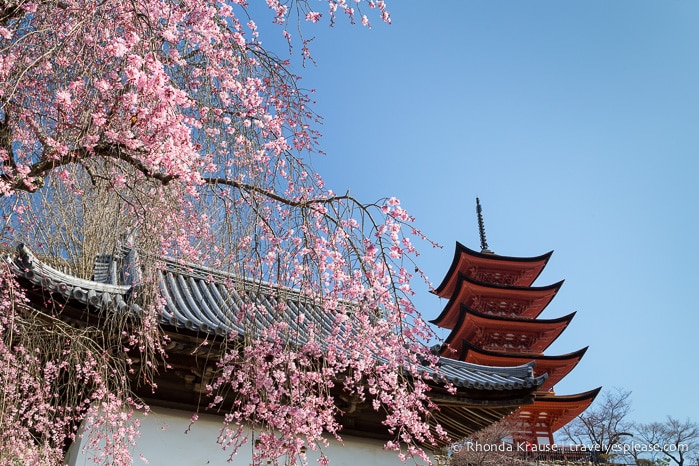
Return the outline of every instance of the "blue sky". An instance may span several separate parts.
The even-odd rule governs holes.
[[[489,247],[498,254],[531,257],[554,249],[551,262],[535,284],[546,285],[565,278],[563,288],[541,317],[554,318],[577,310],[576,318],[546,354],[566,353],[590,345],[589,351],[573,372],[556,387],[557,394],[573,394],[600,386],[632,390],[634,421],[662,420],[667,415],[699,421],[697,354],[699,286],[699,190],[696,186],[699,164],[699,1],[591,0],[584,1],[454,0],[429,2],[389,1],[393,24],[389,26],[374,19],[373,29],[346,25],[341,17],[335,29],[323,24],[306,29],[317,64],[298,69],[305,87],[316,89],[317,111],[324,117],[322,147],[328,156],[313,163],[335,192],[350,191],[365,202],[395,195],[417,219],[417,225],[444,249],[421,248],[420,264],[436,286],[451,263],[455,240],[477,250],[479,243],[475,211],[475,196],[483,203]],[[436,317],[445,304],[417,282],[417,306],[427,319]]]

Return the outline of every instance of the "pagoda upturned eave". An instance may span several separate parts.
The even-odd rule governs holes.
[[[459,319],[456,326],[450,333],[442,346],[441,352],[443,356],[457,355],[461,354],[464,341],[476,346],[497,351],[508,351],[536,355],[543,353],[558,337],[570,323],[576,312],[554,319],[520,319],[488,315],[463,306],[461,310]]]
[[[560,355],[529,354],[488,350],[477,347],[464,340],[459,359],[466,362],[491,366],[518,366],[525,362],[535,361],[534,372],[537,376],[547,374],[548,378],[540,388],[541,392],[550,390],[571,371],[580,361],[589,347],[583,348],[577,351]]]
[[[430,322],[435,325],[442,328],[453,329],[457,322],[461,304],[485,314],[534,319],[544,310],[555,296],[563,284],[564,280],[547,286],[531,287],[524,287],[504,285],[493,285],[473,280],[463,274],[459,274],[459,284],[455,291],[438,317]]]
[[[541,424],[547,426],[548,430],[551,435],[573,420],[589,407],[601,390],[601,386],[597,388],[583,393],[562,396],[558,395],[550,394],[537,395],[533,404],[519,408],[516,415],[520,421],[529,424],[531,431],[540,429]]]
[[[449,269],[441,283],[432,292],[443,298],[448,298],[454,291],[457,285],[458,274],[463,274],[477,279],[478,271],[489,273],[501,276],[504,283],[519,286],[531,286],[541,273],[551,256],[553,251],[534,257],[513,257],[475,251],[456,241],[454,256]]]

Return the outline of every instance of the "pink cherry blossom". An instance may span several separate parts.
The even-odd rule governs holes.
[[[322,448],[328,435],[342,438],[335,393],[362,401],[384,414],[386,431],[395,436],[386,448],[423,456],[418,446],[437,440],[429,422],[432,405],[418,365],[434,359],[424,344],[432,333],[408,300],[413,293],[405,264],[418,254],[410,237],[425,239],[395,197],[369,205],[327,189],[321,176],[313,171],[305,156],[321,149],[312,97],[300,89],[288,62],[263,49],[254,11],[243,1],[103,1],[67,0],[60,2],[25,2],[0,22],[0,130],[12,143],[0,148],[3,160],[0,184],[5,216],[5,244],[24,242],[52,261],[89,280],[93,258],[131,235],[141,255],[139,286],[134,289],[142,314],[127,326],[116,315],[104,316],[103,327],[80,328],[64,318],[61,302],[48,293],[43,303],[30,305],[7,267],[0,272],[0,382],[7,402],[1,410],[0,446],[16,462],[27,464],[62,464],[62,445],[75,438],[80,424],[97,463],[132,464],[130,448],[138,438],[139,426],[133,414],[149,408],[134,396],[135,386],[147,386],[158,397],[157,374],[171,371],[169,337],[160,325],[167,302],[157,290],[164,256],[186,269],[192,262],[227,271],[230,277],[248,277],[270,287],[272,307],[242,298],[234,318],[243,323],[257,315],[270,325],[241,334],[233,331],[210,364],[215,375],[201,383],[205,403],[218,410],[233,392],[232,408],[223,415],[219,444],[233,452],[247,442],[242,425],[262,426],[254,461],[273,461],[284,454],[298,459],[303,448]],[[324,15],[277,0],[266,0],[282,35],[292,42],[296,23],[320,23]],[[281,318],[291,305],[281,298],[292,290],[334,322],[333,333],[321,339],[321,323],[300,312],[293,323]],[[384,3],[328,0],[328,22],[333,25],[338,9],[352,21],[368,6],[385,22],[391,21]],[[67,379],[71,395],[60,401],[55,394]],[[309,40],[300,37],[304,56],[310,57]],[[210,347],[208,338],[202,337],[197,350]],[[306,330],[302,340],[294,331],[301,325]]]

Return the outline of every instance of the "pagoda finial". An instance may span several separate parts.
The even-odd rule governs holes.
[[[478,196],[476,199],[476,206],[478,221],[479,231],[481,246],[481,253],[489,253],[493,254],[491,250],[489,250],[486,238],[484,223],[482,212],[482,208]]]

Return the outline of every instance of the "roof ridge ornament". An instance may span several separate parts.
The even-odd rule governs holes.
[[[479,198],[477,196],[476,201],[476,207],[478,222],[479,231],[481,248],[481,253],[495,254],[488,247],[486,238],[484,222],[482,213],[482,209]]]

